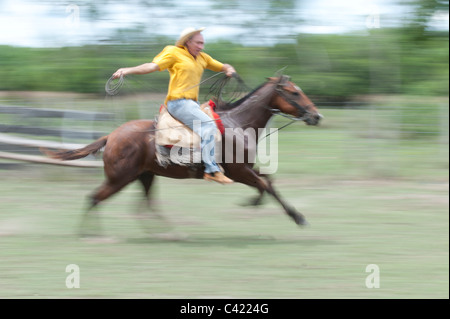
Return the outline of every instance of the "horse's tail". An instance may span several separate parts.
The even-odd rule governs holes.
[[[59,151],[55,152],[44,149],[40,149],[43,153],[52,158],[62,160],[73,160],[83,158],[91,154],[96,154],[101,148],[105,146],[107,142],[108,136],[104,136],[96,141],[82,148],[73,150],[63,151]]]

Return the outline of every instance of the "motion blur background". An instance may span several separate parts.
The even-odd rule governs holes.
[[[426,0],[396,1],[392,0],[348,1],[344,4],[333,1],[263,1],[257,5],[251,1],[130,1],[125,4],[119,1],[17,1],[1,0],[0,5],[1,82],[0,90],[64,91],[103,94],[104,81],[119,67],[136,65],[149,61],[166,45],[173,44],[180,32],[187,26],[208,26],[204,33],[207,42],[206,51],[218,59],[233,64],[246,81],[257,85],[280,68],[287,66],[285,72],[301,83],[308,94],[322,99],[347,100],[359,95],[372,94],[402,94],[444,96],[448,95],[448,1]],[[154,75],[143,78],[138,90],[144,92],[164,92],[167,83]]]
[[[449,15],[448,0],[373,0],[369,1],[297,0],[254,1],[206,0],[55,1],[0,0],[0,152],[11,154],[40,155],[38,146],[86,144],[131,119],[154,118],[166,93],[169,76],[167,72],[127,77],[118,96],[105,96],[105,83],[116,69],[148,62],[165,47],[175,42],[180,32],[188,26],[205,27],[205,51],[221,62],[232,64],[251,89],[281,69],[314,101],[325,118],[320,127],[293,125],[279,132],[279,169],[276,176],[282,196],[306,214],[313,226],[307,233],[293,228],[274,202],[258,210],[234,207],[237,198],[254,195],[253,191],[240,185],[225,189],[206,187],[202,181],[185,182],[160,179],[157,194],[163,211],[177,231],[190,235],[144,241],[145,234],[135,220],[128,224],[130,206],[140,198],[138,187],[132,186],[103,206],[105,233],[123,238],[113,242],[114,249],[76,240],[76,229],[86,196],[102,181],[102,169],[61,168],[0,158],[0,297],[34,296],[213,297],[448,297],[448,50]],[[85,291],[71,291],[64,286],[66,264],[80,263]],[[364,286],[365,265],[378,262],[382,272],[382,289],[370,294]],[[269,125],[280,128],[288,120],[275,118]],[[201,99],[207,99],[210,80],[203,84]],[[199,207],[198,194],[209,194]],[[168,227],[152,225],[155,233]],[[176,201],[170,195],[175,191],[180,192]],[[204,79],[214,74],[206,70]]]

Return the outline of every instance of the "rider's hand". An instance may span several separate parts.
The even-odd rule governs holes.
[[[121,68],[117,70],[112,76],[113,79],[115,79],[119,78],[123,76],[125,76],[125,69],[123,68]]]
[[[234,70],[235,69],[231,67],[231,69],[229,69],[226,71],[226,75],[229,77],[231,77],[237,72]]]
[[[222,71],[226,72],[225,73],[228,77],[232,77],[234,73],[236,73],[235,69],[230,65],[228,64],[224,64]]]

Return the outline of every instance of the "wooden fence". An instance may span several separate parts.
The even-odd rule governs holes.
[[[41,155],[39,149],[41,148],[70,150],[82,147],[86,145],[74,142],[60,142],[55,140],[64,136],[64,140],[94,140],[108,133],[82,129],[73,129],[64,127],[56,128],[45,124],[55,120],[84,121],[112,121],[115,116],[111,113],[107,113],[67,110],[63,110],[4,105],[0,105],[0,114],[6,114],[9,118],[8,123],[4,122],[0,123],[0,158],[18,161],[46,164],[79,167],[99,167],[103,166],[102,161],[96,160],[90,160],[62,161],[51,159]]]

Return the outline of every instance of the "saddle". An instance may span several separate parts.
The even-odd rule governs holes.
[[[155,141],[157,145],[171,148],[174,146],[191,149],[200,149],[201,138],[186,125],[172,117],[168,111],[166,106],[162,104],[156,128]],[[217,126],[215,137],[216,142],[220,142],[222,134],[224,134],[224,127],[218,114],[214,112],[215,105],[213,101],[211,100],[205,103],[200,106],[201,110],[211,118],[211,120],[214,120]]]

